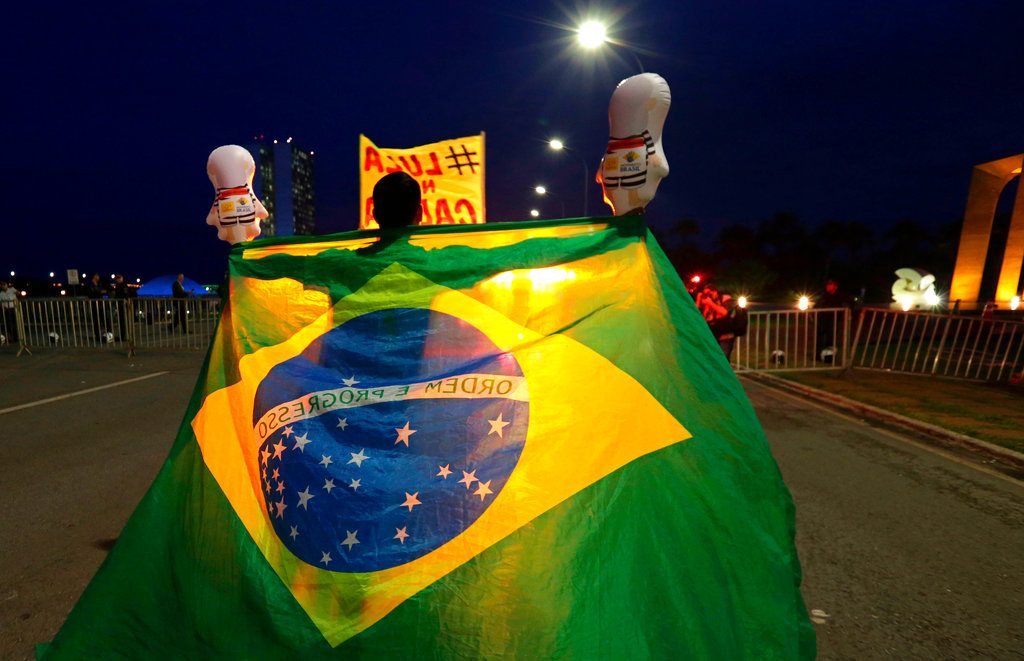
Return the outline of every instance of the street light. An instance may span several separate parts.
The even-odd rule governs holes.
[[[540,215],[540,213],[538,209],[531,209],[529,213],[530,213],[530,216],[534,218],[538,218]]]
[[[589,169],[586,160],[577,152],[567,147],[561,139],[555,138],[548,141],[549,146],[552,150],[557,152],[564,151],[572,152],[579,158],[583,168],[584,176],[583,218],[589,215],[588,199],[589,197]]]
[[[595,50],[604,44],[609,43],[618,46],[630,54],[635,61],[639,69],[640,73],[644,73],[644,67],[639,57],[636,52],[620,41],[616,41],[608,38],[606,23],[596,20],[587,20],[578,26],[576,30],[577,42],[580,46],[586,50]]]
[[[543,185],[539,185],[534,188],[535,193],[540,196],[554,195]],[[561,217],[565,219],[565,206],[564,201],[560,195],[555,195],[560,206],[561,212]]]
[[[594,20],[588,20],[581,24],[577,30],[577,41],[583,47],[589,49],[594,49],[604,44],[607,40],[607,28],[602,22]]]

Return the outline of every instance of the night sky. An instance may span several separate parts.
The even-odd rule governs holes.
[[[213,194],[204,168],[209,151],[221,144],[249,142],[255,134],[293,139],[316,154],[318,233],[354,229],[358,221],[358,133],[385,147],[404,147],[487,131],[487,216],[492,221],[525,219],[537,202],[531,188],[541,182],[562,196],[568,217],[582,214],[583,174],[578,157],[548,151],[544,140],[558,136],[585,157],[592,175],[607,141],[607,102],[618,80],[637,72],[633,57],[621,47],[607,46],[596,54],[580,52],[569,29],[586,17],[612,20],[611,33],[639,55],[646,69],[666,77],[674,96],[663,139],[672,170],[649,210],[650,223],[663,228],[679,218],[696,217],[708,239],[725,223],[757,221],[785,209],[812,224],[832,219],[863,221],[880,228],[902,218],[945,223],[962,216],[972,165],[1024,151],[1024,1],[744,2],[705,0],[592,4],[526,2],[372,3],[232,3],[215,10],[202,3],[136,3],[134,9],[107,10],[102,3],[35,5],[3,10],[3,139],[0,273],[36,276],[72,268],[145,278],[180,270],[202,282],[215,281],[224,269],[227,247],[204,222]],[[599,187],[590,184],[590,213],[603,213]],[[541,207],[548,218],[562,215],[555,200]]]

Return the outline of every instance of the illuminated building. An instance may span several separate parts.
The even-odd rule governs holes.
[[[262,236],[309,235],[315,233],[315,197],[313,152],[301,149],[292,138],[257,143],[248,147],[257,164],[257,172],[253,184],[254,193],[263,203],[269,214],[268,219],[262,222]]]
[[[993,222],[1000,196],[1007,185],[1021,174],[1024,153],[978,165],[973,170],[949,300],[962,300],[964,310],[978,306],[986,258],[992,233]],[[995,302],[1003,307],[1018,293],[1021,271],[1024,264],[1024,186],[1018,185],[995,293]]]

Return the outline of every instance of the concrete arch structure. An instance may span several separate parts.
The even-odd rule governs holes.
[[[1007,185],[1021,175],[1024,153],[974,166],[949,298],[950,302],[960,300],[965,309],[979,304],[981,284],[995,213],[1000,196]],[[1019,294],[1018,285],[1024,259],[1024,185],[1020,185],[1016,194],[994,300],[1004,307],[1013,296]]]

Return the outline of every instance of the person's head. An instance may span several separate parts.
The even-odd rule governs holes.
[[[404,172],[395,172],[382,177],[373,188],[373,214],[379,226],[383,229],[393,229],[418,224],[422,216],[421,197],[420,187],[416,180]]]
[[[91,277],[91,281],[94,285],[98,285],[100,281],[100,275],[97,273]]]
[[[184,277],[183,273],[179,273],[176,278],[178,283],[183,283],[184,279]]]
[[[825,285],[825,289],[828,294],[834,294],[838,289],[838,282],[830,278]]]
[[[118,285],[123,284],[124,279],[122,274],[117,274],[115,277],[115,281]]]

